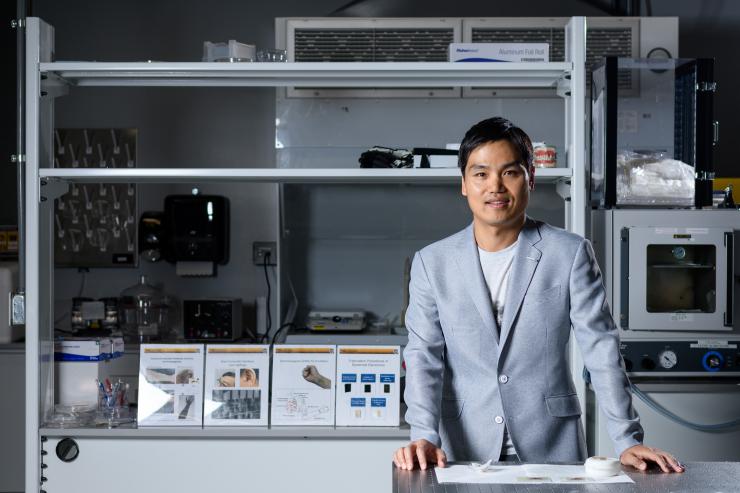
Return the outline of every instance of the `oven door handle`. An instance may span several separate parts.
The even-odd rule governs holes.
[[[735,281],[734,270],[734,232],[725,232],[725,243],[727,258],[727,266],[726,270],[727,280],[727,298],[725,315],[724,320],[724,325],[728,327],[733,327],[734,295],[734,285]]]
[[[629,240],[630,232],[629,228],[623,227],[620,233],[620,258],[621,270],[620,274],[621,278],[620,287],[620,307],[619,326],[625,330],[629,330],[629,282],[630,278],[629,273]]]

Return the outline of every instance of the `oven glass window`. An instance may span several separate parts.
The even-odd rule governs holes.
[[[716,245],[677,244],[647,245],[646,294],[646,308],[649,313],[714,313],[716,309]]]

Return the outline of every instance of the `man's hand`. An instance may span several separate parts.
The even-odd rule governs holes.
[[[443,450],[424,439],[420,439],[409,444],[408,446],[400,448],[395,452],[393,460],[395,464],[399,469],[410,470],[414,469],[414,462],[418,461],[421,470],[426,470],[428,462],[436,463],[437,467],[445,467],[447,459]]]
[[[643,445],[636,445],[629,448],[622,453],[620,457],[620,462],[624,465],[631,466],[641,471],[646,471],[650,462],[657,464],[665,473],[676,472],[684,472],[685,468],[675,457],[668,453],[659,449],[650,447]]]

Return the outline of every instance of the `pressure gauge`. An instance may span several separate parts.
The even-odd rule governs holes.
[[[672,249],[672,253],[675,259],[679,260],[683,260],[686,256],[686,251],[684,247],[680,246],[677,246]]]
[[[677,361],[677,356],[675,352],[671,350],[663,350],[658,356],[659,363],[662,368],[667,369],[671,369],[676,365]]]

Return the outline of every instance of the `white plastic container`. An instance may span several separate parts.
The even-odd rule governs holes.
[[[256,60],[256,49],[255,45],[251,45],[238,42],[234,40],[230,40],[225,43],[214,43],[207,41],[204,42],[204,47],[203,62],[252,62]]]
[[[15,262],[2,262],[0,265],[0,343],[10,343],[18,340],[22,335],[22,327],[11,326],[9,319],[9,311],[10,295],[17,285],[18,279],[18,264]]]
[[[80,339],[71,338],[55,340],[55,372],[56,400],[59,405],[86,405],[97,406],[98,388],[96,380],[103,381],[110,376],[108,360],[112,359],[112,339],[106,338]]]

